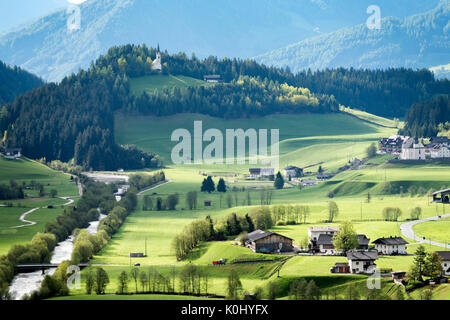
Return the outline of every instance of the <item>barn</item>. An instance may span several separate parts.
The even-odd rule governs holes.
[[[293,250],[293,239],[287,237],[274,232],[268,231],[257,230],[248,234],[248,239],[246,245],[256,253],[269,253],[292,252]]]

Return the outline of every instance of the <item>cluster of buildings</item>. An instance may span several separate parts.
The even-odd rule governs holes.
[[[399,237],[380,238],[372,242],[374,248],[369,248],[370,240],[366,235],[359,234],[358,239],[359,243],[357,248],[346,253],[348,263],[338,263],[329,270],[333,273],[371,274],[375,272],[376,266],[375,262],[379,255],[405,255],[407,242],[403,238]],[[339,231],[338,227],[328,227],[309,227],[308,233],[310,244],[310,251],[316,254],[327,255],[337,255],[341,253],[333,245],[333,240],[335,236]]]
[[[386,237],[377,239],[372,242],[373,246],[369,248],[370,240],[365,234],[358,235],[359,244],[357,248],[346,253],[347,262],[339,262],[329,269],[331,273],[353,274],[374,274],[377,268],[376,261],[381,255],[407,255],[406,251],[408,242],[400,237]],[[296,252],[293,243],[293,239],[274,232],[268,231],[257,230],[248,234],[248,238],[244,245],[256,253],[291,253]],[[308,233],[310,244],[310,252],[314,254],[329,255],[335,255],[342,254],[334,247],[333,240],[340,228],[327,226],[325,227],[309,227]],[[437,253],[441,258],[444,275],[450,276],[450,251],[438,251]],[[405,276],[406,272],[401,271],[393,273],[393,277]]]
[[[2,150],[0,150],[1,154],[4,158],[12,160],[18,159],[22,157],[22,149],[20,148],[6,148]]]
[[[398,155],[401,160],[426,160],[427,158],[434,159],[450,159],[450,146],[448,137],[436,137],[430,138],[429,143],[425,145],[412,137],[396,135],[388,138],[381,139],[379,143],[381,153],[388,154]]]

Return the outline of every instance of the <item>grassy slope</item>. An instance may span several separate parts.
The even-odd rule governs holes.
[[[148,76],[130,79],[130,86],[131,90],[134,94],[139,95],[145,92],[149,94],[152,94],[159,90],[168,89],[175,87],[184,88],[182,87],[205,86],[211,86],[212,84],[207,83],[201,80],[190,77],[184,76],[162,75],[152,75]]]
[[[13,203],[15,207],[0,207],[0,256],[8,252],[11,246],[15,244],[26,243],[38,232],[43,232],[46,224],[56,218],[63,211],[63,207],[55,207],[55,209],[40,209],[28,215],[26,219],[37,222],[36,225],[15,229],[9,228],[15,226],[25,224],[18,219],[22,214],[34,208],[50,205],[58,206],[68,202],[62,199],[40,198],[36,198],[36,191],[30,190],[25,191],[32,196],[22,200],[6,201]],[[32,180],[44,184],[47,193],[51,189],[56,189],[58,192],[58,196],[76,196],[78,192],[76,185],[70,181],[70,176],[54,171],[43,165],[37,162],[26,159],[22,159],[13,161],[0,157],[0,184],[9,184],[10,179],[15,179],[20,185],[24,180],[27,184]]]
[[[438,221],[430,221],[418,224],[413,227],[414,232],[420,236],[424,236],[428,239],[439,242],[443,243],[447,243],[450,249],[450,219],[443,219]]]
[[[261,129],[280,129],[280,166],[289,164],[303,166],[313,165],[324,161],[327,167],[335,169],[350,159],[364,156],[364,151],[370,143],[375,141],[380,137],[393,134],[394,130],[373,125],[344,114],[331,114],[321,115],[313,114],[291,115],[276,115],[255,119],[243,119],[231,120],[219,119],[197,114],[181,114],[167,117],[150,117],[117,115],[115,129],[117,142],[121,144],[134,144],[145,150],[158,153],[168,165],[171,161],[171,150],[178,143],[170,141],[172,132],[179,128],[184,128],[193,133],[193,121],[203,121],[203,130],[216,127],[224,134],[226,129],[248,128]],[[246,165],[233,169],[245,172],[250,165]],[[213,169],[203,165],[201,169]]]

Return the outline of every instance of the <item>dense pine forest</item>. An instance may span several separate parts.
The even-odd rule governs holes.
[[[450,103],[449,96],[439,96],[427,101],[417,103],[412,105],[410,110],[407,114],[405,118],[406,123],[405,128],[400,132],[404,134],[416,137],[430,137],[435,136],[439,133],[448,130],[447,126],[450,121]]]
[[[249,60],[207,58],[199,59],[194,56],[190,58],[184,53],[172,55],[162,51],[162,74],[182,75],[200,79],[209,74],[219,74],[225,83],[211,86],[165,89],[152,94],[135,95],[131,92],[129,79],[159,73],[151,69],[158,50],[144,46],[127,45],[112,48],[86,71],[81,71],[65,78],[58,84],[50,83],[25,94],[11,103],[6,104],[0,111],[0,132],[4,133],[3,144],[10,147],[21,147],[29,158],[68,161],[72,159],[79,165],[97,170],[134,169],[161,166],[158,156],[140,151],[135,146],[118,146],[114,139],[114,112],[162,116],[180,113],[201,113],[224,118],[242,118],[263,116],[275,113],[319,113],[338,112],[340,104],[358,108],[383,116],[404,116],[411,104],[426,100],[438,93],[448,93],[450,85],[448,80],[436,81],[431,72],[425,70],[415,71],[406,69],[374,70],[337,69],[314,72],[307,71],[294,75],[288,69],[268,67]]]
[[[28,91],[38,87],[42,85],[43,81],[36,76],[15,66],[16,67],[11,67],[1,61],[0,62],[0,105],[8,102],[12,102],[16,97]]]

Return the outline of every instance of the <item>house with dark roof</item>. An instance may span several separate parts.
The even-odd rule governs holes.
[[[375,273],[376,267],[375,261],[378,259],[378,251],[361,251],[355,250],[347,252],[347,258],[349,262],[349,266],[351,274],[371,274]]]
[[[300,177],[303,175],[303,169],[300,168],[295,166],[289,166],[285,168],[284,169],[284,176],[288,179]]]
[[[433,202],[440,203],[446,203],[446,204],[450,203],[450,188],[446,189],[445,189],[437,191],[432,194],[433,198]]]
[[[248,239],[246,242],[246,246],[251,249],[256,253],[268,253],[293,252],[293,239],[274,232],[268,231],[257,230],[248,234]]]
[[[443,273],[446,276],[450,276],[450,251],[436,251],[436,254],[440,257],[442,261]]]
[[[327,255],[333,254],[332,255],[339,253],[335,248],[333,242],[333,235],[327,234],[320,234],[315,242],[316,247],[320,253],[323,253]],[[366,236],[361,234],[362,235],[358,235],[358,239],[359,243],[358,250],[368,250],[368,248],[370,240]]]
[[[392,236],[388,238],[380,238],[372,242],[375,246],[375,248],[379,254],[388,255],[406,255],[407,253],[406,251],[408,242],[406,241],[401,237],[392,237]]]

